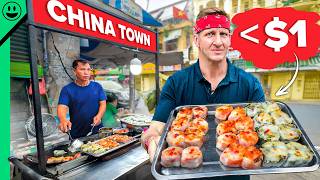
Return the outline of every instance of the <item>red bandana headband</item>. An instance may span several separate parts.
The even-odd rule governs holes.
[[[223,28],[230,29],[230,22],[226,16],[220,15],[208,15],[201,18],[196,21],[196,26],[195,24],[194,29],[195,33],[198,33],[206,29],[213,28]]]

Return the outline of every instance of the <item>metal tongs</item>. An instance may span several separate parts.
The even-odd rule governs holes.
[[[95,123],[91,124],[92,127],[91,130],[86,136],[88,136],[92,135],[94,127],[95,127]]]
[[[73,139],[70,132],[70,128],[67,132],[67,134],[68,134],[71,141],[70,146],[69,144],[68,150],[73,153],[79,150],[82,145],[84,144],[81,140],[77,139]],[[86,136],[90,136],[93,132],[93,128],[95,127],[95,123],[91,124],[92,127],[91,130]]]
[[[71,141],[70,144],[68,148],[69,151],[73,153],[79,150],[82,145],[84,144],[81,140],[77,139],[74,140],[71,135],[70,130],[68,130],[67,133],[68,134]]]

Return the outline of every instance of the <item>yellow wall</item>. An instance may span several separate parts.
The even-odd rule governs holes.
[[[160,29],[159,30],[159,46],[161,46],[164,51],[165,42],[164,41],[165,34],[164,33],[164,29],[168,32],[172,31],[173,30],[177,30],[181,29],[182,30],[181,35],[178,39],[177,50],[175,50],[180,52],[187,48],[188,48],[188,44],[191,45],[192,45],[192,26],[193,26],[191,21],[182,21],[181,23],[177,24],[169,24]],[[187,34],[191,35],[190,36],[189,42],[187,44]],[[185,29],[186,27],[189,27],[186,32]]]
[[[278,100],[289,100],[298,101],[309,100],[307,101],[314,100],[319,100],[320,86],[319,88],[320,82],[320,78],[314,78],[311,80],[313,84],[312,91],[314,97],[312,98],[308,98],[304,97],[304,94],[309,85],[305,84],[307,78],[310,77],[320,77],[320,71],[312,70],[310,71],[299,71],[298,75],[293,84],[289,87],[287,95],[284,95],[279,97],[275,96],[275,94],[282,85],[285,86],[288,84],[292,77],[294,72],[293,71],[283,72],[276,72],[264,73],[261,78],[262,82],[263,89],[267,92],[269,87],[270,89],[270,98],[268,98],[268,91],[266,94],[267,99]]]
[[[297,77],[295,81],[292,86],[292,90],[291,88],[292,93],[291,100],[303,100],[304,84],[305,72],[300,72]]]
[[[147,63],[142,65],[142,71],[141,75],[135,77],[135,86],[138,91],[148,91],[154,89],[155,83],[155,64],[151,63]]]
[[[147,75],[142,75],[141,78],[141,82],[142,82],[141,86],[141,90],[144,91],[149,91],[155,89],[155,75],[153,74],[145,74]]]
[[[138,76],[135,77],[135,85],[137,90],[142,92],[147,91],[154,90],[155,88],[155,75],[154,73],[152,74],[142,74]],[[160,75],[160,88],[161,90],[164,84],[165,84],[166,80],[162,79]],[[162,73],[167,76],[171,76],[174,72],[164,72],[166,73]]]
[[[182,30],[181,36],[178,41],[178,47],[177,45],[178,51],[182,51],[187,48],[187,34],[191,35],[190,34],[190,32],[187,32]]]
[[[283,100],[288,99],[291,97],[291,92],[289,89],[288,94],[279,97],[275,96],[276,93],[282,85],[287,85],[291,78],[291,73],[285,72],[278,72],[276,73],[271,74],[271,99]]]
[[[320,100],[320,71],[309,71],[305,73],[304,87],[304,91],[303,93],[304,99],[313,100]]]
[[[147,63],[143,65],[141,75],[135,76],[135,86],[138,91],[143,91],[141,92],[153,90],[155,89],[155,64],[151,63]],[[161,78],[161,75],[160,78],[160,89],[162,88],[166,81],[165,79]],[[168,76],[172,75],[175,72],[162,72],[163,75]]]

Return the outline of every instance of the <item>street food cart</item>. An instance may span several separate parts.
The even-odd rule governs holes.
[[[53,149],[67,147],[70,142],[64,142],[52,145],[45,148],[44,143],[39,86],[37,63],[38,59],[35,45],[36,41],[36,29],[38,28],[75,36],[92,39],[110,44],[117,48],[125,49],[130,54],[150,54],[154,56],[156,68],[156,93],[159,98],[159,63],[157,41],[158,36],[157,32],[127,18],[121,16],[113,11],[99,7],[95,3],[84,0],[76,1],[58,0],[31,0],[27,2],[28,4],[28,20],[29,38],[31,59],[30,68],[31,72],[33,96],[32,97],[35,120],[37,150],[37,154],[31,154],[22,161],[14,157],[9,158],[12,163],[19,169],[24,177],[32,179],[75,179],[88,177],[102,179],[115,179],[139,167],[148,161],[148,156],[139,144],[139,134],[133,134],[130,140],[109,151],[102,156],[97,157],[85,155],[70,161],[48,165],[47,160],[50,153],[52,154]],[[80,139],[84,142],[94,141],[100,138],[98,134]]]

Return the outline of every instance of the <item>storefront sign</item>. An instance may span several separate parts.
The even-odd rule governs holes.
[[[141,22],[143,21],[142,8],[140,7],[135,3],[131,0],[103,0],[104,3],[111,5],[111,6],[120,10],[124,12],[130,16],[140,21]]]
[[[59,0],[31,0],[31,8],[32,12],[28,12],[31,14],[31,23],[37,26],[74,35],[84,36],[116,43],[125,46],[141,49],[152,52],[156,52],[156,34],[153,32],[142,27],[138,26],[99,10],[77,1]]]

